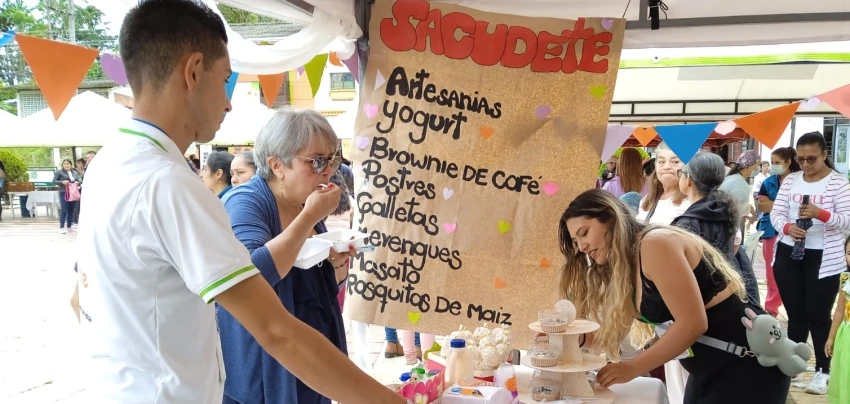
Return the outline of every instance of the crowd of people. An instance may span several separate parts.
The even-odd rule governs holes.
[[[602,272],[588,290],[610,290],[610,294],[592,297],[584,308],[589,313],[604,313],[605,322],[619,315],[605,310],[612,300],[633,295],[636,313],[624,313],[652,326],[669,322],[665,336],[635,358],[625,375],[649,373],[663,362],[670,403],[716,403],[732,397],[749,397],[753,402],[784,403],[792,381],[812,394],[827,395],[832,403],[847,402],[847,381],[830,377],[846,358],[833,362],[836,344],[847,346],[847,336],[837,342],[836,337],[850,317],[846,301],[850,237],[850,187],[846,178],[835,170],[826,152],[826,142],[821,134],[813,131],[798,138],[795,148],[779,148],[771,153],[771,162],[760,161],[756,151],[746,151],[726,167],[720,155],[700,151],[684,165],[663,142],[657,147],[655,160],[644,161],[643,172],[635,173],[641,162],[632,161],[639,153],[624,149],[619,159],[608,160],[598,190],[585,192],[571,203],[561,222],[562,247],[569,262],[564,272],[565,290],[575,291],[588,265]],[[806,385],[798,374],[792,379],[775,369],[761,367],[754,359],[719,354],[696,340],[701,334],[737,344],[747,343],[739,315],[745,308],[775,316],[783,304],[788,315],[788,339],[804,342],[812,338],[816,373]],[[766,265],[767,297],[762,307],[753,267],[741,244],[749,223],[757,221]],[[619,343],[628,329],[615,325],[603,326],[596,337],[604,350],[625,352]],[[649,328],[639,326],[641,337],[639,347],[652,338]],[[792,257],[795,242],[804,247],[802,257]],[[801,228],[800,219],[811,219],[811,227]],[[689,347],[692,355],[683,357],[675,355]],[[631,211],[619,208],[618,199]],[[587,264],[580,256],[589,253]],[[838,309],[831,311],[838,297]],[[755,189],[748,180],[754,177]]]
[[[342,314],[343,288],[354,252],[329,251],[329,258],[306,270],[293,267],[305,240],[329,230],[353,228],[353,174],[342,157],[339,140],[325,118],[315,111],[281,109],[263,126],[250,153],[212,152],[201,165],[183,157],[190,143],[211,141],[231,106],[222,84],[232,75],[222,20],[207,7],[191,0],[141,1],[127,15],[120,30],[120,52],[134,96],[133,119],[124,124],[113,139],[79,169],[67,160],[53,178],[64,187],[60,230],[70,231],[80,205],[78,236],[78,309],[91,366],[85,369],[92,402],[151,403],[307,403],[398,404],[409,402],[373,379],[349,360]],[[805,389],[843,404],[849,401],[847,375],[850,370],[850,309],[829,313],[838,294],[843,305],[850,294],[846,272],[850,251],[843,235],[850,230],[850,184],[831,167],[822,135],[812,132],[799,138],[795,149],[777,149],[756,193],[750,187],[748,178],[764,167],[755,151],[743,152],[730,168],[714,153],[700,152],[685,165],[664,143],[657,148],[654,159],[643,161],[637,149],[627,149],[608,163],[599,188],[580,193],[568,206],[559,221],[560,248],[566,260],[558,290],[578,305],[578,315],[601,323],[600,329],[585,340],[585,348],[603,351],[611,361],[595,378],[606,387],[663,370],[671,402],[692,404],[734,402],[785,403],[792,378],[775,367],[764,367],[754,357],[729,354],[698,342],[703,335],[743,347],[748,346],[742,313],[776,314],[781,303],[787,309],[789,338],[802,342],[812,335],[818,372]],[[762,308],[751,263],[741,246],[748,219],[757,209],[769,274],[767,309]],[[433,346],[434,336],[386,328],[386,357],[404,356],[411,365]]]

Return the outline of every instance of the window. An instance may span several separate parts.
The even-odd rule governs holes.
[[[342,90],[355,90],[355,81],[351,73],[330,73],[331,83],[331,91]]]

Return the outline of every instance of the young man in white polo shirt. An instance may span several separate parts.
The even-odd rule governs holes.
[[[406,401],[365,374],[317,332],[289,314],[251,262],[250,255],[232,233],[229,220],[219,200],[206,189],[187,166],[182,155],[191,142],[210,142],[231,105],[225,94],[225,83],[231,74],[224,24],[210,9],[191,0],[144,0],[126,16],[120,32],[121,54],[135,98],[133,116],[101,150],[87,173],[83,226],[78,236],[80,305],[86,340],[92,353],[89,388],[92,403],[164,403],[221,404],[225,375],[212,302],[217,301],[252,333],[266,351],[307,384],[331,399],[358,404],[400,404]],[[332,188],[312,195],[304,209],[319,218],[331,212],[338,202],[341,190]]]

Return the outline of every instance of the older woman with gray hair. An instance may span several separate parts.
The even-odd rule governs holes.
[[[337,152],[339,141],[327,120],[316,111],[283,109],[276,113],[258,134],[254,147],[254,160],[257,170],[256,175],[247,182],[228,193],[223,200],[236,236],[252,254],[252,262],[271,285],[287,310],[300,320],[316,329],[342,351],[346,353],[346,342],[340,307],[336,297],[347,274],[347,260],[353,253],[338,254],[331,249],[329,259],[307,270],[292,269],[299,251],[307,238],[327,231],[323,220],[338,207],[343,190],[328,181],[342,160]],[[224,403],[267,403],[330,404],[330,400],[311,389],[270,357],[232,315],[219,307],[217,314],[225,366],[228,371],[225,387]]]

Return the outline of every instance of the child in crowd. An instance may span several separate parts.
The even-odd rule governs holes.
[[[828,339],[825,345],[825,355],[832,357],[831,368],[831,376],[828,391],[828,399],[831,404],[850,403],[850,272],[845,272],[840,275],[840,287],[837,305]],[[845,258],[850,266],[850,237],[845,241]]]

